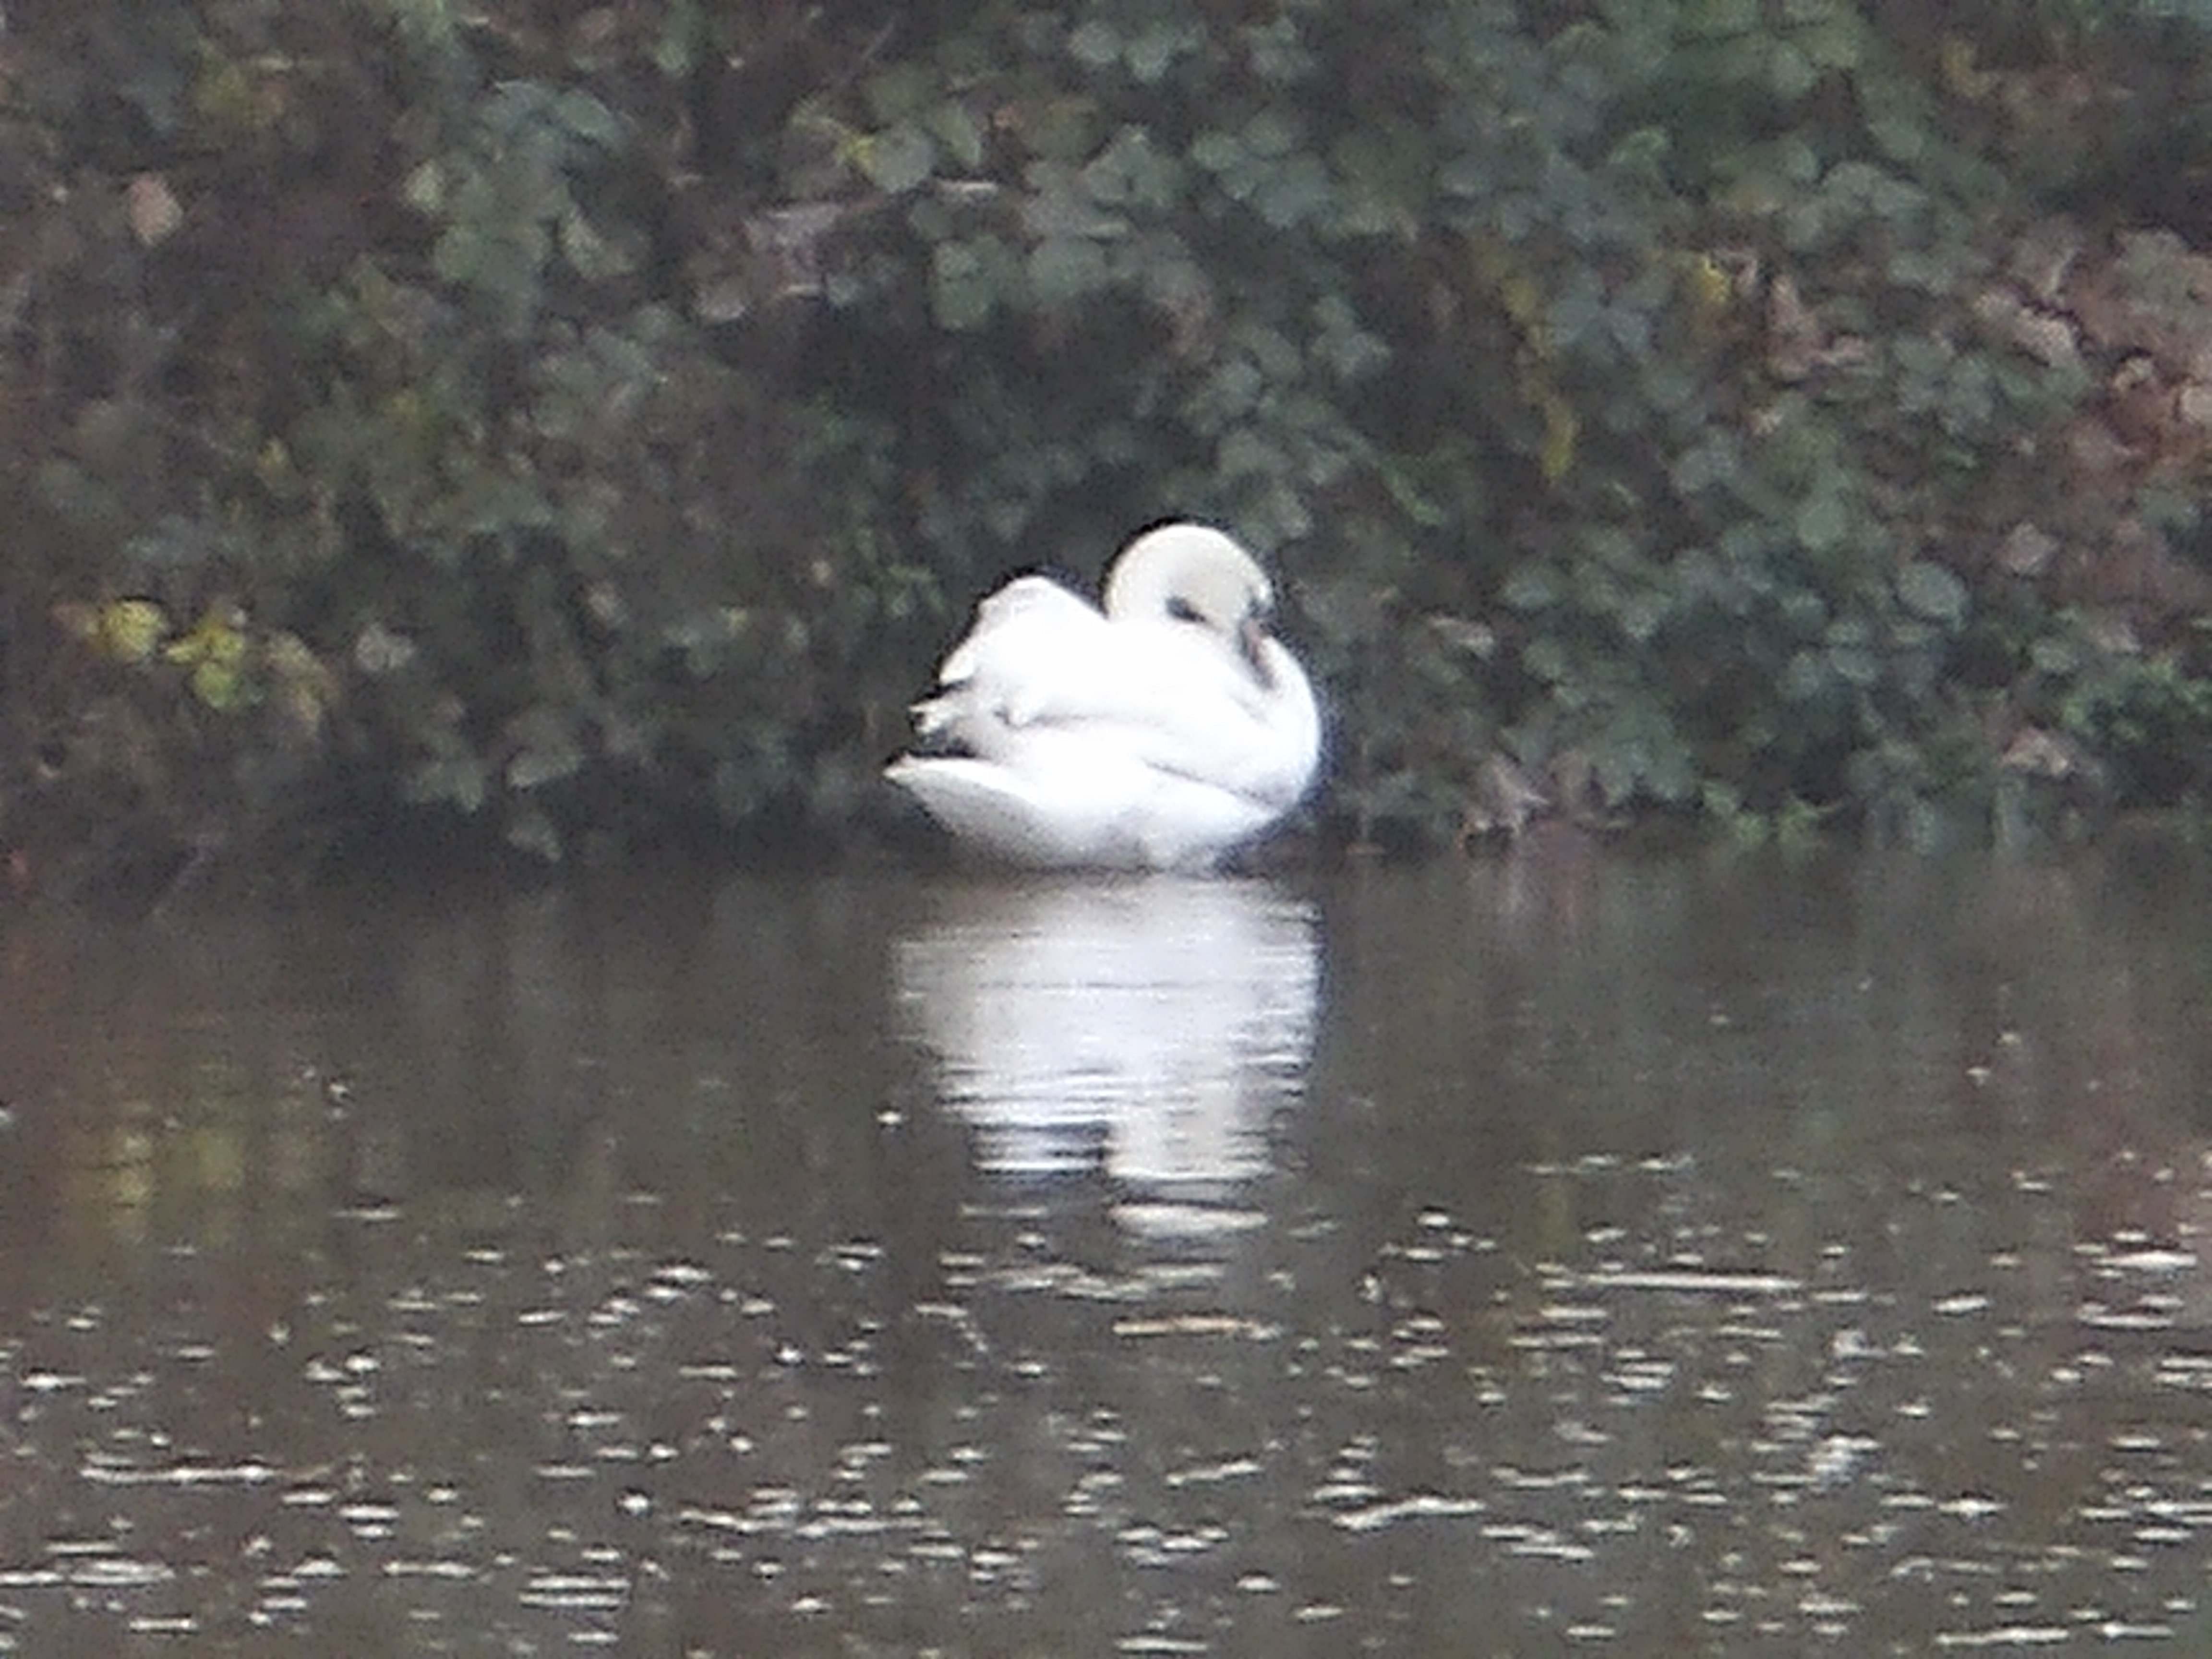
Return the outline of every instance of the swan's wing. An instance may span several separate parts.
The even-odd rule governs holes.
[[[1318,723],[1305,678],[1279,647],[1271,647],[1271,677],[1264,682],[1230,642],[1186,624],[1121,623],[1055,637],[1016,696],[1001,700],[1012,740],[1026,733],[1081,739],[1101,758],[1133,761],[1155,772],[1285,807],[1303,792],[1315,766]]]
[[[1056,644],[1086,636],[1104,626],[1104,617],[1096,607],[1048,577],[1029,574],[1017,579],[980,602],[971,630],[948,655],[939,671],[939,684],[946,687],[981,678],[1018,678]]]
[[[1147,627],[1119,626],[1115,634],[1123,659],[1109,716],[1139,758],[1159,771],[1285,809],[1304,793],[1318,761],[1318,717],[1310,685],[1293,659],[1273,641],[1264,647],[1270,672],[1264,680],[1229,641],[1185,626],[1163,624]]]
[[[1093,678],[1100,671],[1101,638],[1109,629],[1102,612],[1049,578],[1032,575],[1018,579],[981,602],[971,630],[954,647],[941,665],[936,692],[914,708],[918,734],[925,739],[988,756],[997,753],[1006,731],[1034,724],[1068,678]]]
[[[1279,645],[1267,646],[1272,672],[1264,681],[1228,640],[1181,623],[1114,622],[1056,582],[1034,576],[1019,579],[983,601],[972,629],[944,661],[938,692],[915,708],[918,733],[931,744],[1019,767],[1048,754],[1053,767],[1087,752],[1109,769],[1131,763],[1286,808],[1304,790],[1316,766],[1317,719],[1305,677]]]

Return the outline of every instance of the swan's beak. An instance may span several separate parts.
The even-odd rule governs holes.
[[[1247,614],[1238,626],[1237,637],[1241,654],[1262,687],[1272,690],[1274,680],[1264,648],[1268,638],[1264,618],[1258,611]]]

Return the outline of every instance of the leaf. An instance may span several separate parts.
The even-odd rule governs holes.
[[[1121,56],[1122,46],[1121,36],[1109,22],[1094,18],[1084,21],[1070,33],[1067,42],[1068,53],[1078,61],[1094,70],[1102,70],[1117,62]]]
[[[1842,6],[1830,6],[1822,20],[1798,32],[1794,38],[1809,58],[1823,70],[1848,72],[1857,69],[1867,53],[1867,42],[1861,20],[1855,13]]]
[[[1391,122],[1345,132],[1331,143],[1330,161],[1345,193],[1351,197],[1359,223],[1348,227],[1369,234],[1417,222],[1427,209],[1434,167],[1431,135],[1409,122]]]
[[[1717,38],[1743,34],[1759,27],[1759,0],[1686,0],[1680,7],[1682,33],[1692,37]]]
[[[936,99],[940,87],[938,77],[919,64],[908,64],[896,66],[870,78],[862,90],[876,124],[884,126],[909,122],[923,115]]]
[[[1125,56],[1131,75],[1143,85],[1152,86],[1162,80],[1177,56],[1201,37],[1190,23],[1163,23],[1153,25],[1127,42]]]
[[[507,822],[503,836],[507,843],[550,864],[559,862],[562,855],[562,840],[550,819],[534,805],[516,810]]]
[[[1299,540],[1312,533],[1315,521],[1303,495],[1287,482],[1279,477],[1271,480],[1253,509],[1251,520],[1255,536],[1264,541],[1287,543]]]
[[[663,76],[671,81],[682,81],[690,76],[699,59],[704,43],[698,0],[672,0],[665,22],[649,52],[652,60]]]
[[[1243,149],[1252,156],[1272,159],[1288,156],[1297,148],[1298,137],[1297,128],[1286,115],[1272,107],[1261,110],[1248,121],[1243,133]]]
[[[472,814],[482,807],[488,796],[488,778],[483,762],[472,752],[441,755],[426,762],[408,776],[404,787],[405,798],[421,804],[451,803],[465,814]]]
[[[433,266],[441,277],[505,301],[512,309],[525,310],[534,305],[550,242],[549,226],[540,210],[556,204],[504,201],[492,181],[476,176],[465,181],[452,199],[450,222],[432,248]]]
[[[580,770],[583,758],[580,751],[573,743],[565,742],[521,750],[511,759],[506,770],[506,781],[511,788],[525,792],[571,777]]]
[[[161,651],[165,661],[194,668],[213,665],[235,672],[243,663],[250,643],[241,624],[241,614],[228,605],[213,606],[190,631],[170,641]]]
[[[937,144],[929,133],[916,126],[902,124],[860,138],[851,146],[854,162],[869,182],[888,195],[900,195],[913,190],[931,177],[937,160]]]
[[[89,637],[100,652],[118,662],[132,665],[149,661],[168,629],[168,618],[161,606],[150,599],[125,599],[101,606],[93,617]]]
[[[1664,187],[1667,165],[1673,152],[1673,136],[1662,126],[1649,125],[1632,130],[1616,143],[1605,159],[1608,170],[1633,176],[1643,181]]]
[[[1120,215],[1102,210],[1096,202],[1088,171],[1080,173],[1061,163],[1039,161],[1024,170],[1024,179],[1030,188],[1018,204],[1022,229],[1031,238],[1044,241],[1056,237],[1109,238],[1127,234],[1129,222]]]
[[[933,313],[939,326],[953,331],[973,331],[987,322],[1000,301],[1000,287],[980,246],[950,241],[938,244],[932,253],[931,302]]]
[[[453,532],[462,537],[503,536],[518,530],[549,528],[556,520],[555,507],[534,476],[525,471],[507,472],[481,466],[472,469],[439,504],[439,517]]]
[[[1158,149],[1141,128],[1126,125],[1079,173],[1080,183],[1092,202],[1104,207],[1133,206],[1158,210],[1172,204],[1181,186],[1181,167],[1173,157]]]
[[[1531,387],[1531,395],[1543,416],[1544,436],[1540,455],[1540,471],[1547,484],[1557,484],[1565,478],[1573,465],[1580,427],[1579,417],[1569,401],[1547,381]]]
[[[1136,273],[1146,299],[1176,321],[1177,327],[1189,327],[1210,314],[1213,301],[1213,289],[1203,270],[1187,256],[1179,240],[1164,244],[1153,240],[1126,248],[1123,258],[1136,260]]]
[[[1378,460],[1382,483],[1392,500],[1413,523],[1425,528],[1438,528],[1449,521],[1449,509],[1423,490],[1418,481],[1407,467],[1385,453]]]
[[[556,106],[556,114],[562,125],[574,137],[609,149],[619,149],[624,131],[620,118],[602,102],[589,93],[572,88],[562,94]]]
[[[1840,489],[1831,485],[1819,489],[1803,502],[1796,516],[1794,529],[1798,544],[1808,550],[1818,554],[1831,551],[1843,543],[1850,527],[1850,505]]]
[[[1654,588],[1637,589],[1624,595],[1616,609],[1621,631],[1632,641],[1638,644],[1647,643],[1656,635],[1668,614],[1669,603],[1664,592]]]
[[[296,635],[286,630],[271,634],[264,645],[263,659],[284,710],[305,736],[319,733],[328,708],[336,700],[338,690],[337,675]]]
[[[1899,599],[1907,610],[1927,620],[1955,628],[1965,619],[1969,598],[1964,583],[1952,570],[1940,564],[1924,560],[1907,564],[1898,574],[1895,584]]]
[[[598,231],[580,210],[572,210],[562,215],[558,222],[558,239],[562,255],[572,270],[589,282],[601,282],[626,275],[635,268],[635,262],[626,251]]]
[[[1275,229],[1285,229],[1318,216],[1333,201],[1334,184],[1324,164],[1315,155],[1302,154],[1288,158],[1282,165],[1269,171],[1254,196],[1252,205],[1263,221]]]
[[[247,701],[250,689],[239,663],[208,659],[198,664],[191,672],[189,683],[194,696],[206,707],[219,713],[228,713]]]
[[[1285,14],[1266,26],[1247,30],[1253,70],[1261,79],[1276,87],[1291,85],[1312,76],[1316,66],[1315,54],[1306,47],[1294,19]]]
[[[1200,134],[1191,144],[1188,156],[1194,163],[1216,174],[1226,174],[1242,167],[1249,157],[1243,140],[1237,133],[1218,130],[1210,130]]]
[[[1348,323],[1341,326],[1326,328],[1315,338],[1311,356],[1346,383],[1356,382],[1381,369],[1391,359],[1390,345],[1379,337]]]
[[[997,112],[994,118],[1005,121],[1020,134],[1032,155],[1075,166],[1091,155],[1097,147],[1095,137],[1096,100],[1083,95],[1065,95],[1018,104]]]
[[[2046,635],[2036,640],[2030,648],[2029,661],[2039,672],[2056,676],[2070,675],[2078,672],[2083,665],[2086,654],[2079,640],[2065,635]]]
[[[1862,689],[1870,688],[1880,681],[1881,671],[1881,659],[1877,653],[1867,647],[1850,644],[1831,644],[1826,652],[1827,662],[1834,673],[1844,682]]]
[[[980,167],[984,161],[984,137],[982,126],[965,104],[949,100],[933,108],[925,118],[927,129],[956,165],[972,171]]]
[[[1933,141],[1929,112],[1915,100],[1905,95],[1884,95],[1884,82],[1863,76],[1856,78],[1856,91],[1866,109],[1865,129],[1884,156],[1901,165],[1911,165],[1924,156]]]
[[[1216,471],[1220,477],[1273,476],[1282,471],[1284,457],[1261,436],[1247,427],[1231,430],[1224,438],[1217,455]]]
[[[1562,685],[1574,677],[1573,663],[1564,644],[1555,637],[1544,635],[1529,640],[1519,653],[1522,667],[1533,678],[1552,686]]]
[[[1835,680],[1826,656],[1820,650],[1804,649],[1793,653],[1782,675],[1781,686],[1784,698],[1789,702],[1802,703],[1824,700],[1833,689]]]
[[[125,189],[125,215],[131,231],[142,246],[151,247],[166,240],[183,225],[184,210],[164,177],[159,173],[143,173],[133,178]]]
[[[1768,65],[1768,82],[1778,103],[1794,104],[1812,91],[1820,79],[1820,68],[1799,47],[1790,40],[1777,43]]]
[[[1734,438],[1717,429],[1684,450],[1671,467],[1668,477],[1677,493],[1685,496],[1695,495],[1715,485],[1733,483],[1740,473],[1740,460]]]
[[[1200,386],[1192,400],[1189,414],[1194,429],[1209,434],[1224,429],[1231,422],[1246,417],[1255,406],[1266,386],[1266,377],[1249,358],[1239,356],[1223,362]]]
[[[1559,603],[1565,596],[1565,587],[1556,570],[1546,564],[1525,564],[1515,569],[1508,578],[1499,596],[1509,608],[1525,613],[1547,609]]]
[[[1098,243],[1086,238],[1066,236],[1051,238],[1038,244],[1030,252],[1026,266],[1031,297],[1046,307],[1059,307],[1086,296],[1105,285],[1109,276],[1104,253]]]

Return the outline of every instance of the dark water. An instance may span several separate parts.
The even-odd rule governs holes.
[[[347,901],[271,917],[0,921],[0,1649],[26,1654],[1222,1655],[2212,1651],[2212,873],[2196,853],[2139,842],[2060,863],[1612,859],[1562,843],[1500,861],[1294,884],[944,880],[657,881],[473,902]]]

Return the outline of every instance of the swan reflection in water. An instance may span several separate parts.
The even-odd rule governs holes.
[[[1319,980],[1314,908],[1263,883],[1152,878],[1066,879],[945,889],[929,915],[894,945],[894,988],[906,1031],[935,1055],[944,1104],[976,1127],[983,1167],[998,1175],[1040,1178],[1102,1166],[1124,1194],[1123,1219],[1146,1230],[1194,1233],[1236,1224],[1237,1188],[1266,1170],[1268,1120],[1299,1094],[1311,1047]]]

